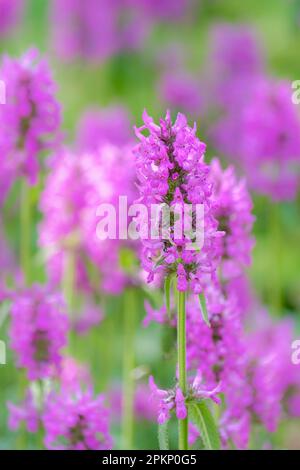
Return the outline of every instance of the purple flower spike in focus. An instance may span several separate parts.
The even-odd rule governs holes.
[[[1,190],[4,185],[7,190],[16,177],[26,176],[31,184],[36,184],[39,167],[38,157],[41,151],[52,148],[58,143],[60,120],[60,107],[55,98],[55,84],[52,79],[50,71],[46,62],[40,59],[37,50],[30,50],[19,59],[15,59],[5,56],[0,69],[0,75],[6,86],[6,104],[0,107],[0,126],[2,130],[0,138]],[[0,194],[0,200],[4,196]]]
[[[32,380],[45,378],[53,375],[61,363],[61,351],[67,342],[68,320],[61,297],[59,295],[50,293],[47,289],[36,284],[35,286],[14,295],[11,313],[12,317],[10,331],[11,346],[16,354],[18,367],[23,367],[27,369],[28,378]]]
[[[42,419],[43,424],[45,428],[45,444],[48,450],[107,450],[112,448],[112,440],[109,431],[109,413],[104,403],[105,399],[103,395],[99,395],[95,399],[90,391],[86,392],[68,393],[65,392],[60,394],[50,393],[46,402],[45,409]]]
[[[142,266],[148,273],[148,281],[151,282],[157,274],[165,276],[177,274],[178,290],[187,291],[189,284],[195,293],[202,292],[206,284],[212,280],[218,263],[217,254],[217,238],[224,233],[216,231],[218,224],[213,215],[212,185],[209,179],[209,166],[204,162],[205,144],[196,137],[196,127],[190,128],[184,115],[178,114],[176,121],[172,124],[169,111],[165,119],[161,119],[159,125],[155,124],[152,118],[144,112],[144,125],[136,130],[136,135],[140,139],[140,143],[134,150],[140,197],[139,202],[148,207],[148,221],[137,219],[141,226],[149,231],[142,238],[143,247],[142,256]],[[153,215],[151,218],[151,208],[152,204],[161,205],[173,210],[174,218],[170,217],[170,222],[166,228],[158,216],[154,216],[154,223],[159,229],[159,237],[152,237]],[[194,223],[197,218],[195,210],[201,205],[203,209],[203,216],[195,228]],[[175,218],[184,220],[180,230],[176,229]],[[201,247],[198,237],[199,233],[203,242]],[[148,136],[144,135],[142,131],[148,131]]]

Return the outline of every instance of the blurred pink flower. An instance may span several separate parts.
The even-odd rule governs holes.
[[[112,448],[112,439],[109,432],[109,413],[105,405],[105,397],[101,395],[94,398],[90,391],[73,393],[68,393],[64,392],[59,394],[50,393],[47,398],[43,415],[42,420],[45,430],[45,436],[44,441],[47,449],[60,450],[107,450]]]
[[[212,137],[218,150],[233,160],[246,177],[250,188],[259,193],[266,195],[274,201],[294,199],[299,189],[300,175],[300,118],[297,108],[292,102],[290,84],[286,82],[280,82],[267,78],[255,77],[244,90],[242,99],[236,101],[234,108],[228,107],[225,114],[216,124],[212,131]]]
[[[51,293],[48,288],[39,285],[35,285],[30,288],[14,294],[11,309],[11,318],[10,333],[11,347],[16,353],[18,367],[23,367],[27,369],[27,375],[30,380],[45,378],[54,375],[56,369],[60,366],[62,357],[61,352],[62,348],[67,345],[68,318],[65,312],[65,308],[60,295]]]
[[[65,60],[83,59],[96,63],[103,61],[125,49],[136,49],[142,44],[148,32],[148,20],[141,7],[140,3],[129,0],[101,0],[101,8],[99,8],[99,0],[89,0],[83,4],[81,0],[54,0],[51,9],[52,38],[55,49],[58,55]]]
[[[61,389],[66,391],[66,393],[83,389],[92,389],[92,379],[88,367],[78,362],[73,358],[68,356],[63,358],[60,368],[58,372],[58,378]]]
[[[39,156],[41,151],[55,147],[59,140],[60,114],[60,106],[56,100],[55,95],[56,88],[46,61],[40,59],[37,50],[30,50],[19,59],[13,59],[5,55],[0,70],[1,79],[6,83],[6,106],[0,106],[0,126],[2,130],[0,138],[0,149],[1,181],[0,200],[4,198],[10,186],[17,176],[26,176],[31,184],[36,184],[39,168]]]
[[[77,136],[77,145],[80,151],[97,151],[100,145],[104,143],[108,143],[120,146],[128,144],[131,139],[131,132],[130,117],[128,111],[123,106],[112,106],[105,109],[92,108],[86,111],[82,116],[78,125],[76,134]]]
[[[157,420],[160,425],[167,421],[170,417],[171,410],[175,409],[176,415],[178,419],[185,419],[187,414],[185,402],[185,399],[180,388],[177,386],[175,391],[173,390],[167,391],[159,389],[156,385],[152,376],[149,376],[149,386],[151,391],[152,397],[158,404],[158,415]]]
[[[175,111],[180,110],[196,118],[202,113],[203,106],[201,93],[199,79],[186,72],[171,71],[171,72],[164,73],[160,80],[159,87],[159,94],[162,100],[171,110]]]
[[[64,263],[70,253],[75,256],[75,280],[76,286],[89,293],[101,288],[105,291],[115,294],[120,293],[127,284],[132,282],[132,277],[120,266],[120,255],[122,248],[129,248],[133,245],[127,240],[111,239],[100,240],[97,234],[97,225],[100,218],[97,214],[97,210],[100,204],[111,204],[117,212],[119,205],[119,196],[127,196],[128,208],[135,198],[135,176],[130,146],[118,147],[108,143],[102,143],[95,152],[84,152],[77,154],[66,152],[57,155],[51,164],[51,171],[48,176],[41,198],[40,206],[43,217],[39,230],[39,243],[45,252],[51,280],[55,283],[59,283],[62,278],[64,270]],[[116,220],[116,230],[120,226]]]
[[[233,165],[223,170],[218,159],[214,158],[210,165],[210,175],[213,186],[214,210],[214,216],[219,224],[219,229],[225,232],[224,236],[218,239],[220,246],[220,250],[222,261],[222,280],[226,282],[231,279],[234,279],[244,274],[244,268],[251,264],[251,258],[252,250],[255,241],[252,235],[253,223],[255,219],[252,213],[253,203],[247,188],[245,179],[238,180]]]
[[[9,414],[9,418],[8,425],[9,429],[15,431],[19,429],[21,423],[25,422],[27,431],[31,433],[35,433],[38,431],[40,418],[38,409],[37,405],[34,401],[33,394],[29,388],[26,392],[25,400],[18,405],[16,405],[10,402],[7,403]]]
[[[24,0],[0,0],[0,38],[1,38],[9,34],[14,26],[15,26],[20,18],[23,8]]]

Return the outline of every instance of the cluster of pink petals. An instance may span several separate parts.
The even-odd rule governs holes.
[[[59,368],[62,358],[61,351],[67,343],[68,321],[63,302],[60,296],[39,285],[35,285],[23,291],[15,293],[12,300],[10,333],[11,347],[16,353],[18,367],[26,368],[28,377],[31,380],[46,378],[54,375],[56,369]]]
[[[43,220],[40,226],[40,246],[45,250],[50,276],[55,283],[59,282],[63,276],[64,262],[71,252],[75,256],[76,264],[76,285],[86,290],[91,290],[93,286],[112,293],[119,293],[125,286],[128,281],[128,276],[122,269],[119,262],[120,250],[126,244],[127,240],[112,239],[100,240],[97,235],[97,225],[101,218],[97,216],[97,210],[100,204],[112,204],[117,211],[120,196],[127,196],[129,205],[133,201],[135,192],[134,179],[134,172],[130,147],[117,147],[107,143],[100,146],[97,151],[74,154],[67,152],[60,154],[53,160],[50,172],[41,199],[40,207],[43,214]],[[91,264],[96,275],[92,284],[88,268]]]
[[[234,168],[231,166],[223,170],[218,159],[214,158],[210,165],[210,173],[213,186],[214,210],[214,215],[219,224],[219,230],[225,231],[225,236],[219,239],[222,262],[222,281],[227,281],[242,275],[245,267],[250,265],[251,261],[251,254],[254,243],[254,239],[251,234],[254,220],[252,213],[253,204],[247,188],[245,179],[239,180],[237,179]]]
[[[213,215],[212,185],[209,178],[209,167],[204,161],[205,144],[196,137],[196,127],[190,128],[184,115],[178,114],[176,121],[173,125],[168,111],[165,119],[161,119],[158,126],[144,111],[143,117],[144,125],[136,130],[136,134],[140,142],[134,150],[135,160],[140,196],[138,201],[148,208],[148,219],[137,218],[138,223],[141,227],[143,248],[142,253],[142,266],[148,274],[148,282],[153,282],[155,275],[165,275],[177,273],[178,290],[186,291],[189,285],[195,293],[201,292],[209,280],[213,278],[218,263],[217,252],[217,238],[224,234],[217,230],[217,222]],[[177,239],[172,224],[168,229],[168,237],[152,240],[150,230],[153,221],[151,217],[151,204],[165,204],[183,212],[184,204],[190,204],[194,212],[195,204],[202,204],[204,208],[204,243],[201,250],[190,249],[191,236],[183,234]],[[142,134],[144,130],[148,131],[149,135]],[[159,219],[154,222],[159,224]]]
[[[15,25],[19,19],[21,11],[23,6],[24,0],[1,0],[0,5],[0,38],[7,35]]]
[[[8,425],[11,430],[15,431],[19,429],[21,423],[25,423],[28,432],[36,433],[41,425],[46,429],[45,446],[50,449],[71,449],[84,450],[88,448],[93,450],[104,449],[111,447],[111,440],[108,428],[108,412],[104,404],[104,396],[93,397],[93,386],[90,374],[86,367],[67,356],[62,361],[59,369],[49,382],[32,382],[26,393],[25,400],[17,405],[9,402],[8,406],[9,416]]]
[[[185,419],[187,415],[187,411],[185,403],[185,399],[181,390],[178,386],[175,390],[170,390],[168,391],[160,389],[157,387],[152,376],[149,376],[149,384],[153,399],[158,403],[158,416],[157,420],[159,424],[162,424],[168,420],[171,416],[171,410],[175,409],[177,418],[180,419]]]
[[[149,376],[149,384],[152,398],[155,402],[157,407],[157,418],[158,424],[162,424],[171,418],[171,411],[174,410],[178,419],[185,419],[187,415],[186,399],[181,390],[177,385],[175,389],[169,390],[162,390],[157,387],[152,376]],[[197,373],[188,392],[189,399],[199,400],[210,399],[214,402],[219,405],[221,401],[218,395],[222,390],[221,382],[214,387],[209,389],[203,383],[201,373]]]
[[[105,396],[99,395],[95,399],[90,391],[83,392],[79,391],[76,393],[50,393],[46,401],[45,408],[42,418],[45,431],[45,436],[44,441],[47,448],[54,450],[107,450],[112,448],[112,440],[109,431],[109,413],[105,405]]]
[[[203,376],[204,381],[210,386],[216,386],[221,380],[225,388],[226,384],[226,378],[233,374],[239,375],[244,364],[242,357],[244,351],[244,347],[242,341],[242,326],[239,313],[231,299],[225,300],[221,294],[215,290],[207,296],[207,306],[210,319],[211,327],[208,327],[201,317],[200,308],[199,304],[196,299],[192,299],[187,306],[187,367],[192,370],[200,370]]]
[[[41,151],[52,148],[57,144],[59,136],[58,132],[60,124],[60,107],[55,98],[56,88],[47,64],[44,60],[40,60],[38,52],[34,50],[30,50],[19,59],[15,59],[5,56],[0,69],[1,80],[5,82],[6,94],[6,104],[0,107],[0,126],[2,130],[0,140],[1,189],[0,194],[0,200],[4,199],[6,193],[10,186],[17,177],[24,176],[33,184],[37,181],[39,166],[38,158]]]

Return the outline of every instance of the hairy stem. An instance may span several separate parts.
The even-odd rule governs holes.
[[[133,374],[133,370],[135,366],[135,340],[136,318],[135,291],[131,288],[125,292],[124,303],[124,325],[123,348],[123,380],[122,403],[122,448],[130,451],[133,447],[134,431],[134,397],[135,387]]]
[[[66,305],[69,318],[72,325],[75,318],[75,314],[74,310],[75,304],[75,290],[76,272],[76,255],[73,249],[69,249],[64,252],[63,257],[63,268],[62,283],[61,287]],[[76,335],[73,328],[69,329],[68,342],[68,351],[71,352],[76,350]]]
[[[75,278],[76,260],[76,256],[73,250],[68,250],[64,253],[63,266],[63,271],[62,288],[64,296],[69,312],[72,317],[73,314],[74,300]]]
[[[283,303],[282,294],[282,278],[281,274],[283,266],[282,265],[282,258],[281,254],[282,248],[281,217],[280,210],[280,203],[273,203],[271,209],[271,233],[273,249],[272,264],[271,269],[272,277],[271,275],[270,297],[271,303],[273,310],[276,315],[280,315],[282,312]]]
[[[181,389],[184,396],[186,396],[187,388],[186,360],[186,316],[185,305],[186,299],[185,292],[178,291],[178,315],[177,334],[178,342],[177,346],[178,350],[178,362],[179,382],[179,386]],[[188,450],[188,416],[183,420],[178,420],[179,446],[179,450]]]
[[[20,217],[20,260],[21,268],[23,273],[25,285],[29,285],[31,280],[30,263],[31,265],[31,209],[30,192],[30,188],[25,178],[23,178],[21,182]]]
[[[21,180],[20,195],[20,243],[19,247],[20,253],[20,264],[24,280],[24,285],[26,286],[30,285],[31,277],[30,267],[31,261],[31,211],[30,188],[25,177]],[[17,443],[17,447],[20,449],[26,449],[27,437],[25,425],[21,425]],[[25,376],[22,372],[19,372],[18,380],[19,384],[19,390],[20,400],[23,400],[27,384],[27,380]]]

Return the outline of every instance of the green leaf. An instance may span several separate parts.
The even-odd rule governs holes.
[[[170,303],[170,292],[172,280],[172,278],[171,276],[167,276],[165,280],[165,297],[167,313],[169,319],[171,318]]]
[[[158,436],[159,446],[160,450],[169,450],[169,444],[168,425],[168,421],[166,421],[166,422],[158,426]]]
[[[200,295],[199,293],[199,298],[201,311],[204,322],[210,327],[211,326],[209,321],[207,309],[205,297],[203,293],[201,293]]]
[[[197,427],[199,431],[204,444],[205,448],[209,450],[220,450],[220,439],[219,435],[218,430],[213,417],[209,408],[204,401],[200,402],[191,402],[188,406],[188,411],[189,415],[194,423]]]

